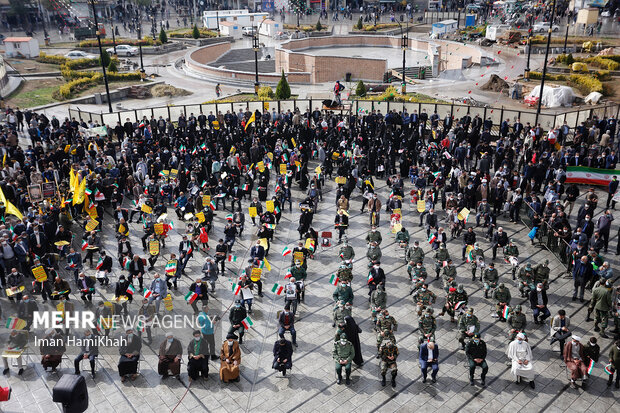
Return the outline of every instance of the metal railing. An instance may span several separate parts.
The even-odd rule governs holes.
[[[163,106],[140,109],[122,110],[111,113],[98,113],[83,111],[78,108],[69,110],[69,117],[80,121],[91,122],[97,122],[101,125],[115,126],[117,122],[123,123],[128,119],[133,122],[137,122],[145,116],[149,119],[162,117],[174,121],[182,114],[189,117],[192,112],[196,117],[201,113],[207,115],[228,112],[235,113],[241,110],[260,111],[276,109],[280,113],[298,109],[302,112],[322,108],[322,100],[314,99],[294,99],[288,100],[242,102],[231,102],[196,104]],[[381,101],[353,100],[350,105],[350,111],[356,114],[364,114],[377,110],[384,114],[391,110],[406,111],[411,114],[415,110],[419,113],[425,111],[429,116],[436,111],[441,120],[449,115],[457,119],[469,114],[472,118],[477,114],[483,119],[491,118],[493,126],[491,131],[492,135],[499,135],[500,127],[504,120],[512,123],[519,119],[523,125],[529,123],[534,126],[536,115],[536,110],[520,110],[501,107],[480,107],[454,103],[417,103]],[[620,105],[613,103],[603,105],[591,106],[565,110],[560,109],[552,113],[542,113],[539,117],[539,123],[546,130],[554,126],[562,125],[566,121],[569,127],[573,130],[583,122],[595,116],[601,117],[614,115],[617,119],[620,114]],[[349,107],[332,111],[344,115],[349,113]]]

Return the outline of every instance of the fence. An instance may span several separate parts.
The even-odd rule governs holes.
[[[197,117],[201,112],[208,116],[210,112],[216,113],[229,111],[235,114],[239,109],[252,111],[265,109],[269,110],[276,109],[279,113],[299,109],[302,113],[307,110],[322,109],[322,100],[305,99],[303,100],[291,100],[196,104],[154,107],[145,109],[123,110],[111,113],[96,113],[84,111],[77,109],[69,109],[69,117],[78,120],[88,122],[97,122],[101,125],[115,126],[117,122],[124,123],[128,117],[133,122],[137,122],[145,116],[149,119],[162,117],[174,121],[182,114],[188,116],[192,113]],[[535,110],[523,110],[509,109],[502,107],[478,107],[461,104],[384,102],[374,101],[356,100],[351,103],[350,110],[357,114],[370,112],[376,110],[384,114],[391,110],[405,111],[412,114],[415,109],[419,113],[426,111],[429,115],[436,111],[441,120],[448,115],[458,119],[468,114],[472,117],[478,115],[484,119],[490,118],[493,122],[492,135],[499,135],[499,127],[505,119],[512,123],[519,119],[524,125],[528,123],[534,125],[536,114]],[[574,129],[583,122],[595,115],[599,117],[614,115],[617,119],[620,112],[620,104],[611,104],[583,107],[578,109],[560,110],[555,113],[540,113],[539,122],[545,131],[554,126],[562,125],[566,121],[569,126]],[[348,114],[349,110],[342,110],[333,111],[344,115]]]

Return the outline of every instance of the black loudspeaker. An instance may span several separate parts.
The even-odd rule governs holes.
[[[350,73],[346,73],[345,76],[345,81],[347,82],[351,82],[352,74]]]
[[[63,412],[68,413],[81,413],[87,410],[88,406],[88,392],[85,380],[83,376],[79,375],[64,374],[53,388],[53,401],[62,404]]]

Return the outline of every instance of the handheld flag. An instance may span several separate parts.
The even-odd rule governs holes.
[[[248,316],[241,322],[244,327],[246,330],[253,326],[253,322],[249,316]]]
[[[337,285],[339,280],[339,278],[334,274],[332,274],[330,278],[330,284],[335,285]]]
[[[232,286],[232,291],[234,295],[238,295],[239,294],[241,290],[241,286],[235,283],[233,283]]]
[[[89,245],[87,241],[85,240],[82,241],[81,250],[83,251],[88,248]]]
[[[587,369],[587,373],[589,376],[592,372],[594,368],[595,363],[594,360],[590,359],[590,362]]]
[[[290,248],[286,247],[285,246],[282,252],[282,256],[286,256],[292,253],[292,250]]]
[[[192,304],[197,298],[198,296],[199,295],[194,292],[190,291],[191,292],[188,292],[184,298],[190,304]]]
[[[437,238],[437,236],[434,232],[429,238],[429,241],[428,239],[429,244],[433,244]]]
[[[97,263],[96,268],[98,270],[102,267],[103,263],[103,259],[101,258],[100,257]]]
[[[143,294],[144,298],[148,298],[152,295],[152,291],[146,288],[143,290]]]
[[[277,295],[281,295],[282,291],[283,291],[284,287],[279,285],[278,283],[275,283],[273,287],[272,288],[272,292],[276,294]]]
[[[466,301],[460,301],[456,303],[454,307],[454,311],[456,311],[462,306],[466,304]]]
[[[252,114],[250,118],[246,123],[244,129],[245,130],[247,130],[248,126],[253,123],[255,122],[255,112],[252,112]]]
[[[502,313],[502,317],[506,319],[508,317],[509,313],[509,306],[507,305],[505,305],[503,310]]]
[[[287,279],[292,277],[292,274],[289,268],[285,274],[284,278]]]
[[[131,295],[133,295],[135,292],[135,287],[133,285],[129,285],[126,291],[128,293]]]
[[[238,257],[234,255],[229,254],[227,258],[228,261],[231,262],[237,262],[237,259]]]

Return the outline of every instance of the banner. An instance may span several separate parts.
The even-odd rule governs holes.
[[[418,200],[417,203],[417,211],[420,213],[424,212],[426,207],[426,203],[425,200]]]
[[[266,208],[268,212],[274,212],[274,201],[272,200],[267,200],[266,203]]]
[[[159,241],[155,240],[151,240],[148,244],[149,250],[150,255],[155,256],[159,254],[159,248],[160,250]]]
[[[568,166],[566,174],[566,182],[567,184],[571,183],[606,186],[611,181],[613,176],[617,176],[620,180],[620,170],[602,169],[577,166]]]
[[[250,277],[251,281],[256,282],[260,280],[261,278],[262,273],[262,269],[260,268],[252,268]]]
[[[287,165],[285,163],[281,163],[279,166],[279,168],[280,174],[285,175],[287,174]]]
[[[249,207],[249,216],[252,217],[256,217],[257,215],[257,208],[255,207]]]
[[[47,280],[47,275],[42,265],[35,267],[32,270],[33,275],[35,278],[37,282],[43,282]]]
[[[198,219],[199,223],[203,223],[205,220],[205,216],[203,211],[196,213],[195,216]]]
[[[154,225],[154,230],[156,235],[159,235],[163,234],[164,230],[164,223],[160,222],[155,224]]]
[[[204,207],[208,206],[211,202],[211,195],[203,195],[202,197],[202,201],[203,207]]]

